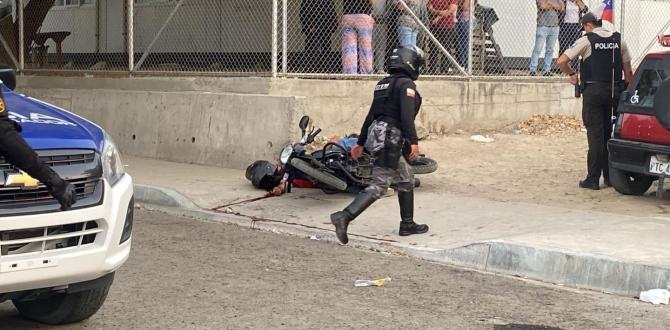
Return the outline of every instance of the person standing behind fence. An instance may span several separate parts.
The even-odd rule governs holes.
[[[420,29],[419,25],[411,15],[400,2],[400,0],[396,0],[396,7],[400,12],[398,19],[398,36],[399,46],[405,48],[412,48],[417,46],[417,40]],[[403,0],[409,8],[421,21],[425,21],[427,17],[427,0]]]
[[[308,70],[314,70],[321,71],[325,70],[329,71],[332,69],[330,56],[331,46],[331,37],[337,28],[337,17],[332,0],[303,0],[301,4],[299,16],[305,38],[304,56],[303,60]]]
[[[535,76],[537,72],[539,57],[543,47],[545,48],[543,75],[547,76],[551,75],[551,70],[554,48],[559,35],[559,12],[564,10],[563,0],[536,0],[537,8],[537,24],[535,45],[530,60],[530,75]]]
[[[459,13],[460,13],[457,25],[457,31],[456,33],[458,38],[457,42],[458,52],[458,62],[463,68],[467,69],[468,63],[468,54],[470,50],[469,44],[470,0],[460,0],[459,5]],[[473,32],[476,28],[476,20],[473,15]],[[477,0],[474,1],[475,7],[477,4]]]
[[[579,22],[581,15],[587,13],[589,9],[582,0],[565,0],[565,10],[563,15],[561,15],[559,37],[559,54],[563,54],[581,35],[581,26]],[[577,70],[577,60],[573,60],[571,64],[572,70]]]
[[[431,21],[431,30],[442,46],[455,58],[457,58],[456,52],[458,47],[456,46],[457,38],[455,26],[456,26],[456,18],[458,7],[458,0],[429,0],[428,5],[428,12],[434,15]],[[447,58],[441,50],[436,47],[431,53],[431,58],[435,60],[435,64],[436,73],[448,73],[450,65]]]
[[[343,16],[341,21],[342,31],[342,57],[343,73],[348,74],[368,74],[372,72],[373,66],[372,36],[374,24],[374,20],[371,15],[372,5],[372,0],[343,0]]]

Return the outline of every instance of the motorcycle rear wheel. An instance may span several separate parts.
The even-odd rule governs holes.
[[[322,171],[313,167],[307,162],[297,158],[292,158],[290,161],[291,166],[304,173],[310,177],[324,184],[340,191],[346,191],[347,187],[347,183],[344,181],[328,173]]]

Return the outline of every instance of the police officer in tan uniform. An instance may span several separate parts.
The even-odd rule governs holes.
[[[580,22],[586,34],[578,39],[573,46],[565,51],[558,59],[558,64],[563,72],[569,75],[571,84],[577,85],[580,80],[583,93],[583,99],[582,118],[587,131],[588,148],[587,161],[588,172],[586,179],[579,182],[579,187],[587,189],[600,190],[600,175],[604,176],[604,184],[610,187],[609,177],[607,144],[612,132],[612,116],[615,115],[619,96],[633,76],[629,51],[618,32],[612,32],[602,27],[602,20],[597,19],[592,13],[587,13],[582,18]],[[581,56],[580,76],[578,81],[577,74],[569,67],[569,62]]]

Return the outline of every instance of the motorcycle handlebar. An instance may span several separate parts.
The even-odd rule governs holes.
[[[315,137],[322,131],[321,128],[317,128],[316,131],[315,131],[308,136],[307,143],[309,143],[313,142]]]

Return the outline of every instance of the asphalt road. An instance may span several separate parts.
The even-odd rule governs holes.
[[[398,329],[670,329],[670,306],[654,306],[628,298],[542,285],[516,279],[462,270],[400,256],[391,256],[323,242],[251,230],[229,225],[175,217],[146,211],[137,211],[132,257],[118,273],[106,303],[98,313],[86,322],[62,327],[44,326],[23,320],[8,302],[0,303],[0,329],[334,329],[351,328]],[[388,277],[393,281],[382,287],[355,288],[354,280]]]

